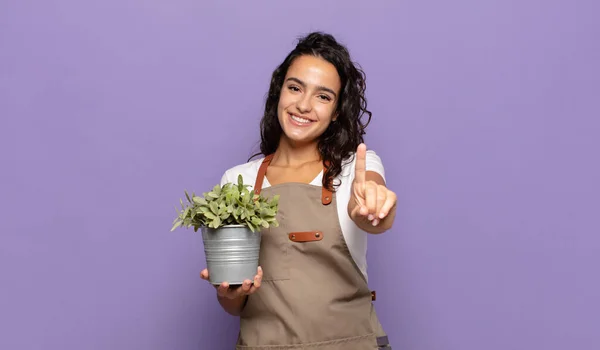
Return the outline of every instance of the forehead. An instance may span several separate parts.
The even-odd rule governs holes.
[[[319,57],[305,55],[299,57],[294,60],[288,69],[286,76],[286,79],[292,77],[300,79],[307,85],[324,86],[336,91],[340,90],[341,82],[335,66],[329,62]]]

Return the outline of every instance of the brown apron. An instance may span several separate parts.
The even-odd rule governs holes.
[[[280,195],[278,217],[279,227],[263,229],[259,262],[263,270],[263,279],[260,289],[249,297],[240,317],[240,331],[236,349],[313,349],[332,350],[391,349],[376,315],[372,302],[373,296],[362,273],[355,263],[345,242],[339,222],[335,194],[320,186],[300,183],[288,183],[275,185],[262,190],[262,182],[273,155],[264,158],[259,170],[254,188],[256,192],[271,197],[276,194]]]

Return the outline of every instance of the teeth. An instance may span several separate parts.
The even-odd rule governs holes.
[[[291,118],[297,122],[306,124],[311,122],[311,120],[306,119],[298,117],[294,115],[291,115]]]

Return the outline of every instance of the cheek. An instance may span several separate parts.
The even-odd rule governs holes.
[[[279,102],[281,105],[285,105],[290,103],[291,100],[293,100],[293,95],[286,89],[282,89],[280,95]]]
[[[323,121],[332,121],[334,116],[335,111],[335,107],[331,105],[322,105],[315,109],[317,109],[319,115]]]
[[[283,92],[282,93],[279,99],[277,108],[278,112],[279,113],[280,113],[286,108],[289,103],[288,104],[287,100],[288,99]]]

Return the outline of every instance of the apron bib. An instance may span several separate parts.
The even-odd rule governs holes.
[[[278,349],[312,349],[331,350],[390,349],[387,337],[379,322],[372,303],[373,296],[362,273],[353,260],[344,239],[339,221],[335,194],[320,186],[300,183],[287,183],[275,185],[262,190],[262,183],[272,154],[264,159],[259,170],[254,188],[255,192],[268,196],[280,195],[277,219],[280,226],[262,230],[262,235],[259,262],[263,270],[263,277],[260,289],[249,297],[240,317],[240,330],[236,350]]]

